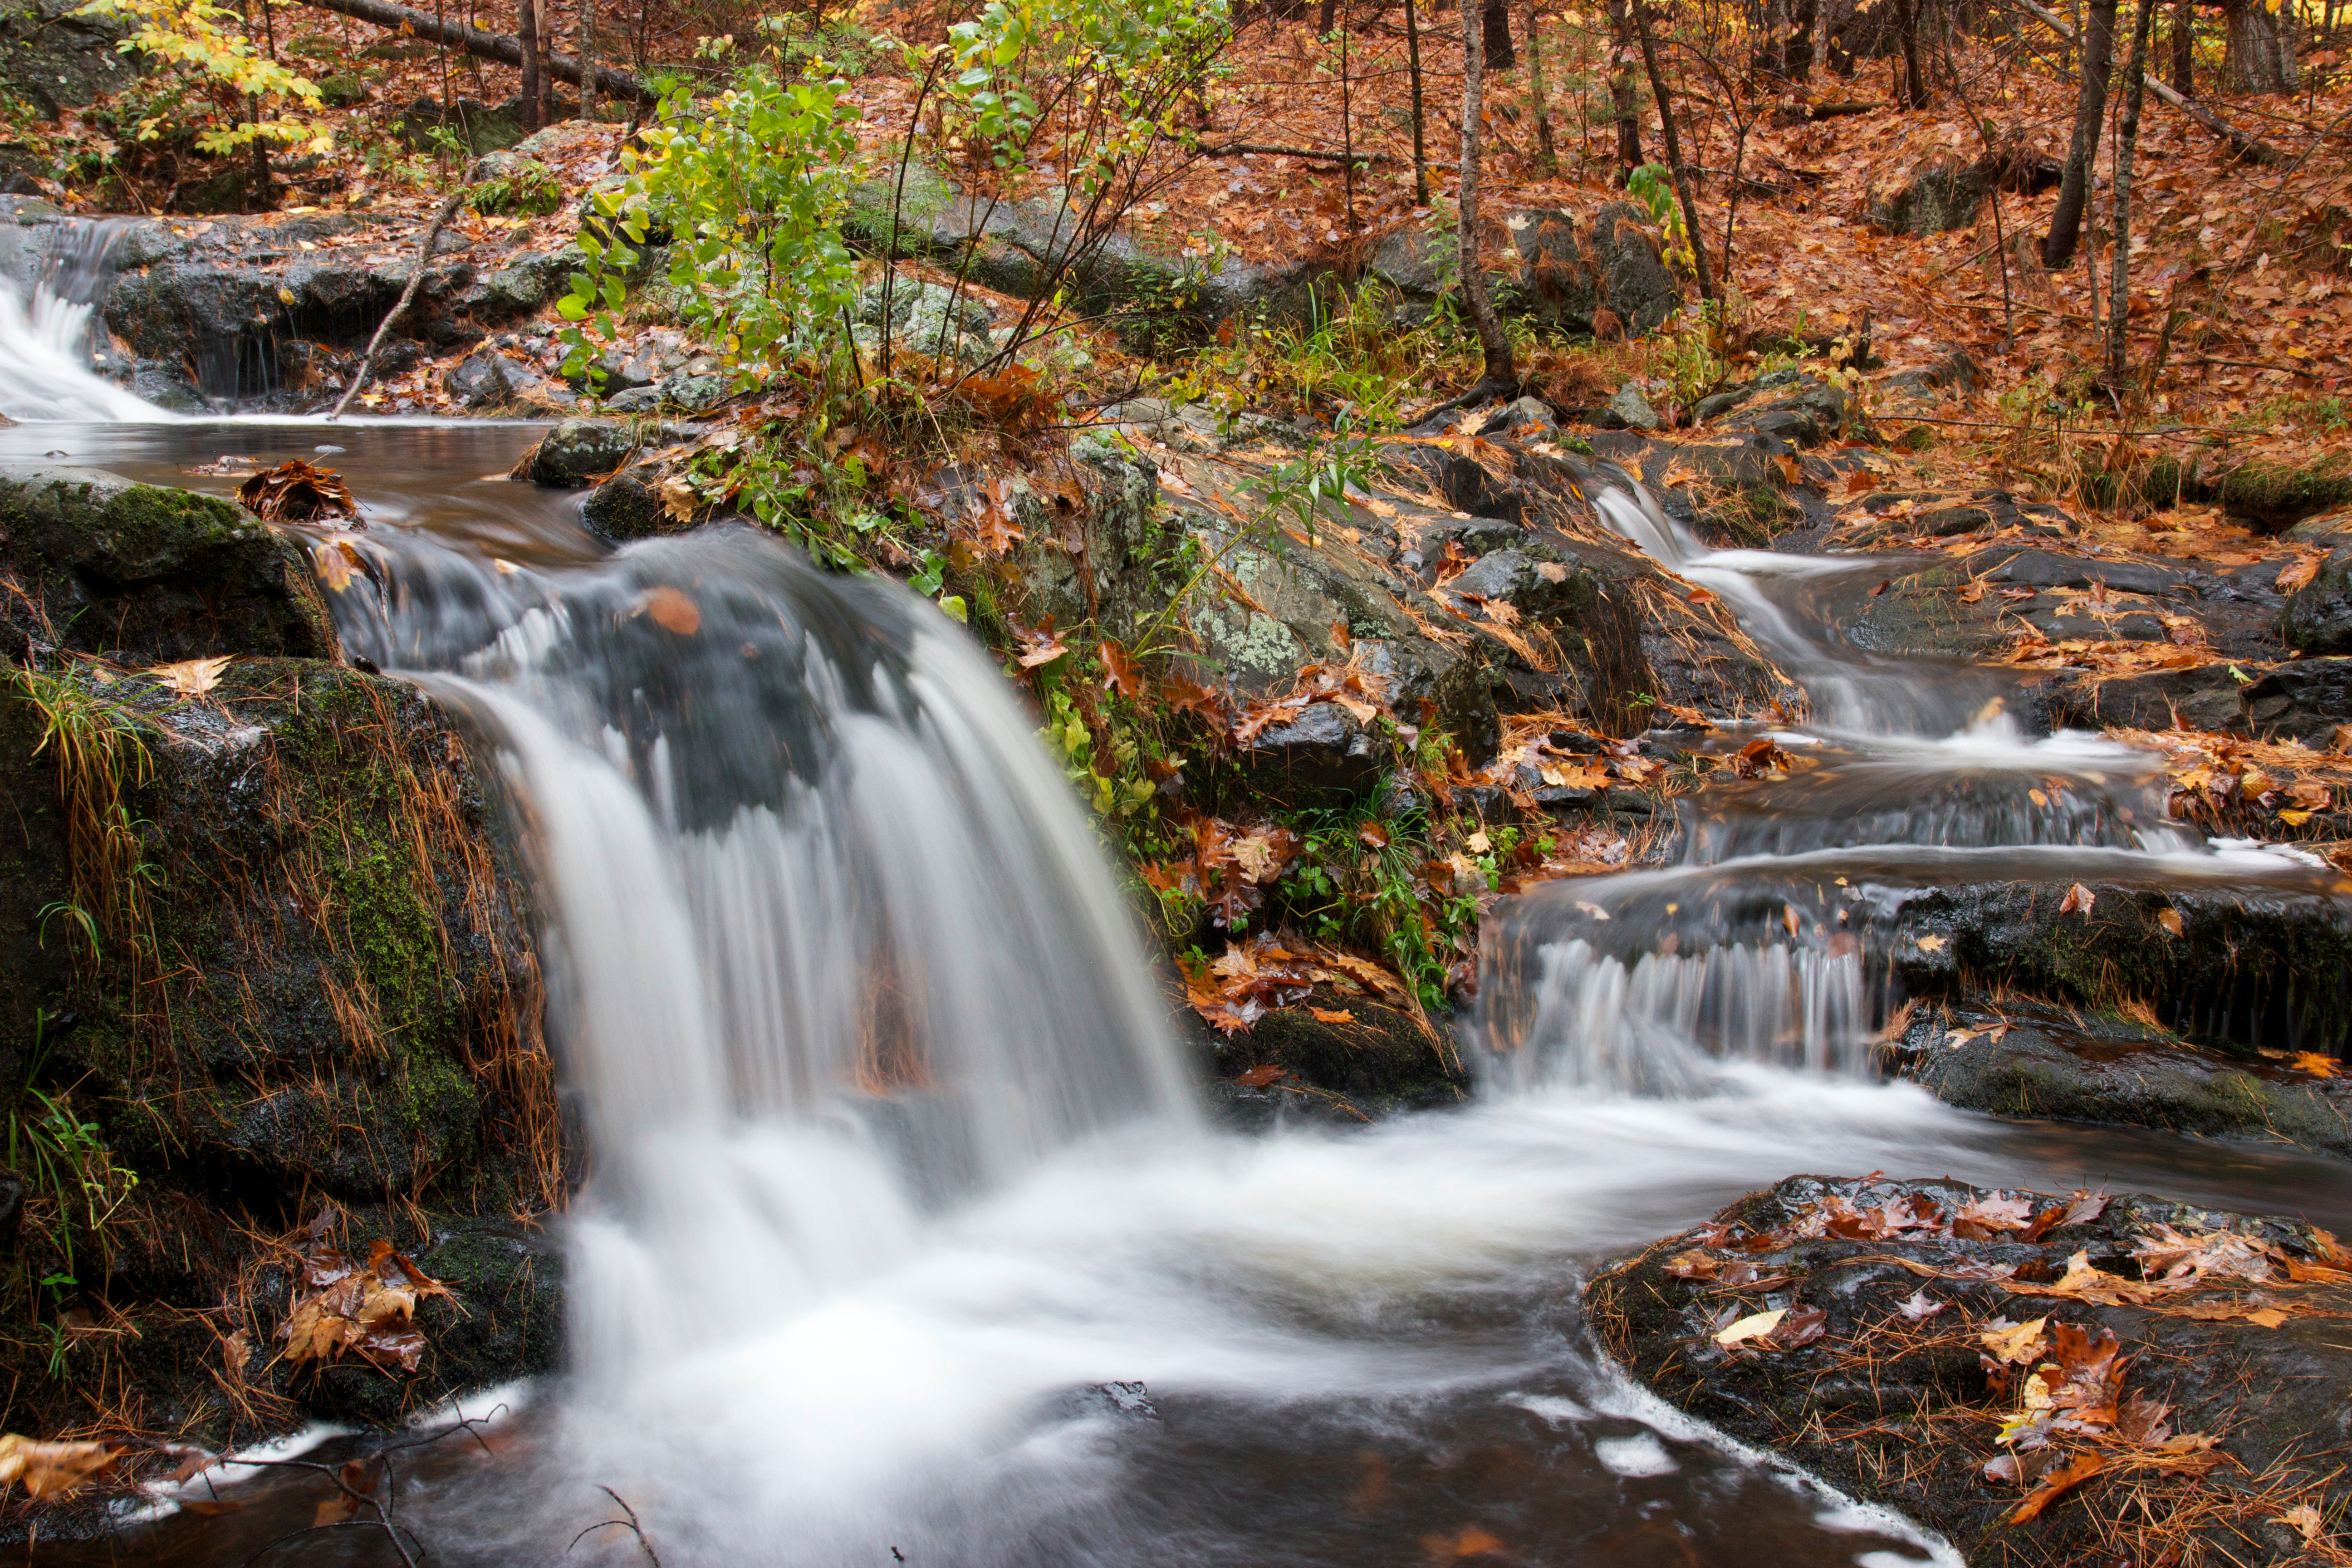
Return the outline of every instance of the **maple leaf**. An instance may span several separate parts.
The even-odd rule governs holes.
[[[1979,1334],[1979,1342],[2000,1363],[2011,1364],[2031,1364],[2039,1359],[2047,1345],[2043,1332],[2048,1318],[2041,1317],[2019,1324],[1998,1319],[1983,1328]]]
[[[670,475],[663,479],[659,493],[665,515],[676,521],[691,523],[702,506],[701,498],[692,483],[681,476]]]
[[[1025,536],[1013,518],[1013,506],[1015,493],[1011,479],[999,477],[982,483],[967,501],[967,511],[973,527],[973,537],[982,553],[992,556],[1004,554]]]
[[[1235,1081],[1244,1088],[1264,1088],[1288,1075],[1287,1070],[1278,1066],[1262,1065],[1246,1070],[1236,1077]]]
[[[1820,1340],[1826,1335],[1827,1313],[1823,1309],[1810,1305],[1797,1305],[1788,1310],[1786,1316],[1773,1328],[1769,1337],[1773,1344],[1781,1349],[1795,1349]]]
[[[1971,1201],[1954,1215],[1952,1226],[1954,1237],[1969,1240],[1992,1240],[1999,1233],[2026,1229],[2033,1217],[2031,1200],[2023,1195],[2010,1196],[1997,1193]]]
[[[1059,634],[1054,630],[1053,617],[1049,616],[1037,628],[1031,629],[1007,618],[1020,648],[1016,662],[1022,669],[1034,668],[1062,657],[1068,651]]]
[[[2061,915],[2079,911],[2087,919],[2092,911],[2095,895],[2082,883],[2077,882],[2072,885],[2063,900],[2058,911]]]
[[[1915,1290],[1913,1295],[1897,1303],[1897,1309],[1906,1320],[1916,1322],[1938,1315],[1945,1310],[1948,1303],[1933,1300],[1927,1295],[1923,1286]]]
[[[1147,681],[1136,660],[1119,644],[1105,639],[1097,645],[1097,653],[1105,668],[1103,688],[1121,697],[1138,699],[1145,697],[1148,688]]]
[[[221,674],[233,660],[233,656],[217,656],[178,661],[150,668],[141,672],[156,679],[168,689],[184,698],[200,697],[216,687]]]

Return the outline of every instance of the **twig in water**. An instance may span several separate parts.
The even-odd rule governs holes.
[[[590,1534],[605,1528],[626,1528],[632,1531],[653,1568],[661,1568],[660,1559],[646,1535],[641,1523],[633,1508],[610,1487],[600,1484],[599,1489],[622,1509],[625,1518],[607,1521],[592,1525],[582,1531],[567,1547],[567,1553]]]
[[[437,209],[423,237],[415,267],[404,290],[370,341],[351,382],[328,419],[339,419],[365,382],[374,358],[389,331],[408,310],[421,284],[439,234],[459,206],[479,166],[479,159],[468,161],[455,188]]]

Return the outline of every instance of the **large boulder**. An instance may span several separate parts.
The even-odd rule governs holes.
[[[1590,336],[1601,327],[1604,310],[1625,336],[1641,336],[1655,331],[1681,304],[1680,291],[1664,260],[1649,212],[1628,202],[1612,200],[1583,216],[1556,207],[1507,212],[1502,220],[1509,243],[1491,280],[1497,309],[1558,332]],[[1459,285],[1458,245],[1452,231],[1397,230],[1378,242],[1368,273],[1398,298],[1408,316],[1420,314]]]
[[[578,489],[618,469],[642,445],[639,434],[628,424],[611,420],[572,418],[560,422],[518,462],[515,476],[544,488]]]
[[[1969,227],[1975,223],[1979,207],[1993,183],[1988,171],[1945,154],[1929,159],[1915,166],[1906,178],[1874,193],[1868,213],[1870,222],[1893,233],[1921,236]]]
[[[107,655],[125,663],[153,664],[225,652],[316,658],[333,658],[337,645],[315,578],[301,548],[226,500],[135,483],[90,469],[34,469],[0,474],[0,573],[22,590],[0,605],[0,653],[22,661],[33,651],[60,648]]]

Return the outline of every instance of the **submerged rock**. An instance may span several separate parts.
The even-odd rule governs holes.
[[[571,418],[557,424],[517,465],[516,475],[543,488],[579,489],[620,468],[642,444],[632,426],[610,420]]]

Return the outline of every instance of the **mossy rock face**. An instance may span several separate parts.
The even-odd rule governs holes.
[[[180,1168],[365,1197],[451,1184],[491,1190],[502,1204],[539,1196],[530,1172],[485,1153],[547,1142],[524,1082],[544,1082],[536,961],[520,888],[457,731],[434,700],[404,684],[313,661],[251,659],[233,663],[200,706],[142,680],[121,699],[149,723],[154,780],[129,793],[157,879],[148,897],[152,942],[113,948],[76,990],[79,1018],[55,1047],[103,1085],[104,1121],[134,1169]]]
[[[338,647],[323,601],[300,548],[230,501],[144,485],[89,470],[31,469],[0,476],[0,574],[23,591],[0,608],[0,652],[21,660],[30,648],[60,647],[145,665],[226,653],[331,658]]]

